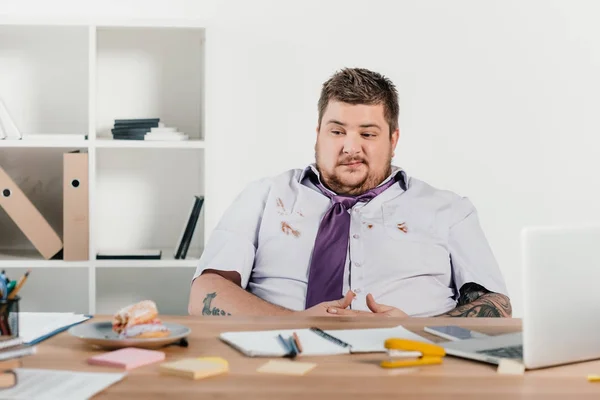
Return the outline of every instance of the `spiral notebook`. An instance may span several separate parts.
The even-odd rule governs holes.
[[[221,333],[220,339],[249,357],[283,357],[288,353],[278,339],[278,334],[287,337],[292,336],[294,332],[297,334],[304,350],[300,353],[304,356],[315,356],[360,353],[368,353],[387,352],[384,346],[385,339],[398,338],[430,343],[430,341],[400,326],[391,328],[332,330],[307,329],[230,332]],[[394,352],[395,357],[419,357],[421,352]]]

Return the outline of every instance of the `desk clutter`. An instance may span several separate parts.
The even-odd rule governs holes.
[[[412,332],[400,325],[389,328],[353,329],[321,329],[317,327],[298,329],[224,332],[217,336],[219,340],[247,358],[236,358],[237,367],[217,353],[210,357],[199,357],[200,350],[192,340],[190,348],[163,348],[150,350],[133,346],[112,350],[95,349],[95,353],[78,362],[99,369],[86,372],[45,370],[22,368],[20,364],[5,365],[17,374],[18,380],[15,386],[2,392],[6,399],[19,398],[25,393],[45,394],[51,393],[56,399],[66,395],[69,385],[77,385],[77,396],[91,396],[127,378],[129,374],[138,374],[137,370],[144,369],[143,375],[151,374],[153,380],[171,379],[164,384],[177,385],[176,379],[199,382],[194,384],[202,385],[202,381],[208,379],[231,379],[231,371],[248,362],[249,358],[266,358],[251,368],[259,375],[265,374],[301,378],[331,366],[331,358],[321,364],[318,357],[323,356],[348,357],[348,363],[364,363],[364,358],[358,361],[349,355],[365,353],[382,353],[379,363],[371,363],[373,368],[399,368],[383,375],[391,378],[402,373],[414,374],[419,368],[401,368],[416,366],[435,368],[444,362],[446,355],[444,349],[420,335]],[[134,311],[143,308],[137,303],[119,310],[115,315],[117,329],[124,329],[128,326],[136,326],[133,321],[142,322],[138,317],[143,314]],[[498,375],[523,375],[524,369],[518,361],[505,359],[498,366]],[[589,382],[600,382],[599,375],[590,374],[586,377]],[[312,357],[305,361],[302,357]]]
[[[0,299],[3,301],[15,299],[17,295],[27,280],[31,272],[29,269],[22,277],[17,280],[12,280],[6,275],[6,271],[2,270],[0,273]],[[6,335],[7,333],[2,332],[3,335]]]
[[[161,321],[156,304],[151,300],[144,300],[118,309],[109,321],[85,323],[91,316],[72,313],[18,313],[20,324],[19,336],[0,342],[0,368],[0,387],[6,382],[7,390],[2,392],[3,398],[10,399],[32,393],[63,397],[71,385],[77,385],[80,397],[91,396],[124,379],[137,369],[148,368],[156,373],[156,379],[170,377],[196,381],[230,374],[231,362],[219,355],[198,357],[197,349],[186,340],[191,332],[188,327],[182,334],[173,328],[176,324]],[[302,377],[319,369],[318,356],[349,356],[353,354],[382,354],[374,365],[382,369],[396,369],[410,373],[419,370],[411,367],[433,368],[443,363],[447,354],[444,347],[399,325],[393,327],[361,329],[322,329],[316,326],[299,329],[239,331],[222,332],[217,336],[220,341],[248,358],[268,358],[255,368],[257,373]],[[71,335],[83,340],[95,353],[81,360],[82,365],[116,370],[116,373],[103,371],[93,372],[60,371],[22,368],[16,361],[35,353],[35,345],[67,329]],[[519,360],[503,358],[497,367],[498,375],[524,376],[525,369]],[[97,324],[107,325],[114,337],[99,338],[100,341],[88,341],[80,328],[92,327]],[[600,382],[599,375],[590,374],[586,376],[589,382]],[[175,351],[170,345],[179,345]],[[347,362],[357,362],[350,357]],[[398,375],[391,372],[388,376]],[[305,361],[303,357],[312,357]]]

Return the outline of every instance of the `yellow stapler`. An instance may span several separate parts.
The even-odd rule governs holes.
[[[406,359],[386,360],[381,363],[381,367],[386,368],[394,368],[414,366],[441,364],[442,360],[446,353],[444,348],[433,344],[425,343],[411,340],[391,338],[386,340],[384,344],[385,348],[389,351],[397,350],[415,352],[421,352],[421,357],[414,359]]]

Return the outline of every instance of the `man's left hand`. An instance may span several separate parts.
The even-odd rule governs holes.
[[[394,307],[377,303],[371,293],[366,296],[366,303],[371,312],[358,310],[344,309],[333,307],[328,308],[327,312],[331,314],[335,314],[341,316],[367,316],[400,317],[409,317],[406,313],[399,309]]]

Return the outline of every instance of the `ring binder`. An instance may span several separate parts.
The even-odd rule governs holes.
[[[0,197],[0,205],[7,213],[25,235],[45,259],[51,259],[61,251],[63,246],[61,239],[38,210],[4,170],[1,166],[0,169],[0,191],[2,194]]]

